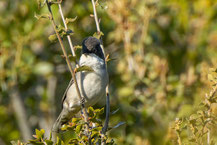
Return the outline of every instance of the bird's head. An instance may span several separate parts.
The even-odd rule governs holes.
[[[91,36],[86,38],[85,38],[82,43],[82,54],[88,54],[93,53],[99,57],[104,60],[104,56],[102,50],[102,48],[100,46],[100,40],[99,40],[96,38]]]

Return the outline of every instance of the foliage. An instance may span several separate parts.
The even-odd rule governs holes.
[[[64,132],[59,134],[59,137],[57,137],[57,145],[61,145],[70,144],[74,145],[81,144],[88,144],[88,136],[86,132],[85,123],[83,119],[81,118],[73,118],[70,122],[64,125],[61,129]],[[93,144],[101,144],[101,140],[102,136],[101,132],[102,128],[102,123],[103,121],[98,117],[103,114],[104,110],[103,108],[101,109],[94,109],[91,107],[88,108],[89,119],[89,123],[91,127],[89,131],[91,135],[91,140]],[[35,131],[35,135],[33,135],[34,139],[30,140],[29,141],[27,144],[40,145],[51,145],[54,143],[53,142],[50,135],[50,138],[47,138],[43,135],[45,134],[45,130],[43,129],[40,130],[36,129]],[[113,139],[109,140],[108,137],[104,137],[105,140],[107,145],[113,145],[114,143]],[[11,143],[14,145],[24,145],[27,143],[21,143],[19,140],[18,142],[12,141]],[[116,126],[112,128],[117,128]]]
[[[175,123],[175,129],[177,133],[178,139],[178,144],[181,145],[183,140],[184,144],[188,144],[192,143],[199,144],[207,144],[214,145],[215,140],[210,137],[213,136],[213,132],[211,132],[212,127],[216,127],[217,119],[213,113],[213,106],[216,105],[217,101],[217,97],[215,94],[217,91],[217,73],[216,69],[210,69],[211,71],[209,75],[208,75],[213,84],[212,91],[208,94],[205,95],[205,98],[201,103],[202,108],[195,113],[191,114],[191,116],[184,119],[184,121],[181,119],[177,119]],[[191,134],[192,135],[186,135],[187,137],[187,142],[184,136],[183,135],[185,132],[187,128]]]

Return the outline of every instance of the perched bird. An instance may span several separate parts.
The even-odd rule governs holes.
[[[88,37],[83,40],[82,45],[82,54],[79,61],[79,66],[87,66],[93,69],[93,71],[83,71],[76,73],[76,77],[78,84],[78,86],[82,96],[83,97],[85,98],[85,107],[93,106],[94,105],[100,100],[101,100],[106,97],[106,92],[105,92],[108,81],[108,76],[106,68],[105,60],[104,55],[100,46],[100,42],[97,38],[93,37]],[[62,110],[59,116],[53,126],[52,131],[53,132],[57,133],[63,124],[69,121],[81,108],[81,103],[79,98],[77,94],[75,84],[72,82],[70,87],[68,87],[62,100]]]

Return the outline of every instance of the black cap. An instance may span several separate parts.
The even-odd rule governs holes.
[[[85,38],[82,43],[82,54],[83,54],[87,53],[85,54],[93,53],[97,55],[99,57],[104,60],[104,56],[102,50],[102,48],[100,46],[100,40],[99,40],[96,38],[91,36],[86,38]]]

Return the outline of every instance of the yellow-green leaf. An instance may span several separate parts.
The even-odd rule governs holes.
[[[82,127],[82,125],[78,125],[75,130],[76,133],[79,133],[81,131]]]
[[[77,18],[77,16],[74,18],[66,18],[65,22],[66,20],[66,24],[74,22]]]
[[[52,42],[56,42],[57,41],[57,37],[56,34],[52,34],[54,35],[51,35],[47,38]]]
[[[94,70],[90,67],[85,65],[80,67],[75,69],[75,73],[82,71],[86,71],[93,72]]]

